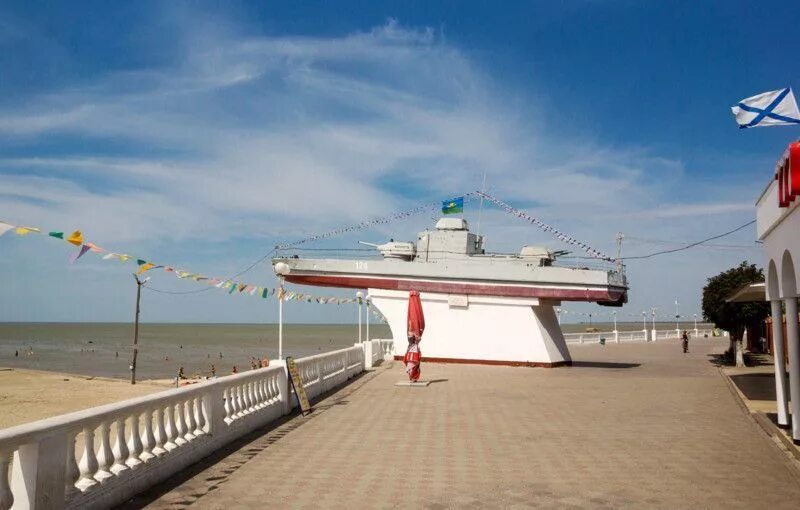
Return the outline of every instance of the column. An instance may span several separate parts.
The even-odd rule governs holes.
[[[786,314],[786,324],[787,342],[789,357],[789,372],[790,388],[792,423],[792,436],[795,443],[800,445],[800,338],[798,335],[798,318],[797,297],[785,298]]]
[[[786,376],[785,358],[783,342],[783,334],[781,300],[770,300],[771,307],[772,323],[773,353],[774,362],[778,424],[782,426],[788,426],[788,404],[786,396],[786,389],[787,385]]]

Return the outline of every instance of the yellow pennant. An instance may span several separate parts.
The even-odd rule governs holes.
[[[15,233],[21,236],[23,236],[33,232],[39,233],[40,229],[33,227],[18,227],[15,229]]]
[[[139,271],[138,269],[137,275],[141,274],[155,267],[155,264],[148,262],[142,265],[141,265]]]
[[[74,245],[79,246],[83,244],[83,239],[81,231],[77,230],[76,229],[66,240],[66,241]]]

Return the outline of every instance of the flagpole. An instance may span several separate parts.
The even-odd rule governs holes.
[[[282,350],[283,342],[283,301],[284,287],[283,289],[284,278],[281,276],[279,279],[280,283],[279,284],[278,296],[279,308],[279,337],[278,356],[279,360],[283,360],[283,354]]]
[[[484,198],[481,193],[477,226],[477,235],[480,236],[481,225],[482,211]],[[482,193],[485,193],[486,177],[486,171],[484,171],[481,192]]]

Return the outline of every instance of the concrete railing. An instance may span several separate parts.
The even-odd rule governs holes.
[[[295,405],[288,381],[285,363],[280,361],[273,366],[211,380],[180,388],[0,430],[0,510],[12,508],[107,508],[118,504],[203,458],[228,443],[290,412]],[[373,350],[382,355],[386,340],[375,340],[344,349],[295,360],[310,399],[342,384],[372,365]],[[365,362],[368,350],[370,363]]]
[[[565,342],[569,344],[598,343],[601,338],[605,338],[606,343],[637,342],[651,341],[655,338],[656,342],[669,339],[676,339],[680,337],[679,333],[676,329],[658,330],[651,330],[620,331],[616,332],[612,331],[585,333],[564,333]],[[712,336],[713,330],[709,329],[698,329],[696,333],[694,329],[687,330],[692,339],[704,338],[705,335]]]

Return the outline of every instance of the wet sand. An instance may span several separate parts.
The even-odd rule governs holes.
[[[0,368],[0,428],[5,428],[46,418],[152,393],[163,391],[174,386],[166,382],[154,381],[143,381],[131,386],[129,381],[115,379],[22,369]]]

